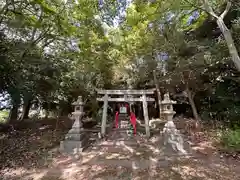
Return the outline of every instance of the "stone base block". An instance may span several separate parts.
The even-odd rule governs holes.
[[[82,132],[83,128],[79,127],[72,127],[69,131],[68,133],[73,134],[80,134]]]
[[[86,133],[78,133],[80,134],[74,133],[70,133],[70,132],[66,135],[65,140],[74,141],[82,141],[82,140],[87,138]]]
[[[60,152],[63,153],[69,154],[72,155],[76,155],[82,152],[84,152],[82,151],[88,147],[88,139],[85,139],[81,141],[77,141],[69,140],[61,141],[60,146]]]

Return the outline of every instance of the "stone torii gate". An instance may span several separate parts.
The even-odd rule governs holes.
[[[151,95],[154,94],[155,89],[152,89],[148,90],[97,90],[97,93],[100,95],[104,95],[103,97],[99,98],[97,98],[97,101],[101,101],[104,102],[102,118],[101,130],[101,134],[105,136],[106,130],[107,116],[107,112],[108,102],[142,102],[145,124],[146,136],[149,137],[150,137],[149,119],[148,112],[148,102],[153,102],[156,100],[153,98],[148,98],[147,95]],[[118,98],[113,98],[109,95],[116,95],[123,96]],[[135,97],[137,98],[132,97],[130,97],[134,95],[137,96],[142,96],[140,97]]]

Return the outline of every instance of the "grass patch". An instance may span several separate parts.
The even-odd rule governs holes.
[[[7,119],[9,115],[9,111],[5,110],[1,110],[3,111],[0,111],[0,123],[3,123],[1,124],[6,123]]]

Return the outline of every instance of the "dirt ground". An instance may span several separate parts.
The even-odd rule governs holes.
[[[129,140],[121,140],[113,136],[107,140],[98,142],[86,151],[79,157],[67,156],[59,153],[58,149],[60,142],[70,127],[72,123],[65,123],[64,120],[59,120],[58,125],[56,130],[56,121],[45,120],[38,123],[35,128],[28,128],[28,126],[23,130],[14,133],[0,134],[0,179],[5,180],[67,180],[112,180],[116,179],[129,180],[149,180],[153,179],[174,180],[188,180],[192,179],[215,180],[215,179],[222,180],[240,180],[240,161],[235,159],[222,157],[218,152],[216,148],[212,146],[212,143],[205,139],[203,141],[191,144],[191,153],[186,156],[181,156],[168,153],[168,150],[163,147],[157,136],[147,141],[139,136]]]

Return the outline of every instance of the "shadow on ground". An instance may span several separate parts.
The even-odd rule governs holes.
[[[222,159],[214,153],[210,154],[203,154],[193,153],[187,157],[171,154],[166,154],[161,142],[161,137],[155,137],[148,141],[138,136],[129,139],[118,137],[118,133],[114,132],[105,140],[98,142],[82,154],[80,158],[76,158],[62,155],[57,153],[51,156],[51,161],[48,161],[45,166],[33,166],[17,165],[1,170],[3,180],[8,179],[15,180],[19,179],[24,180],[102,180],[115,180],[113,179],[132,180],[164,179],[181,180],[188,180],[192,179],[196,180],[200,179],[207,180],[216,179],[221,180],[240,179],[240,165],[239,163]],[[46,139],[43,134],[41,138]],[[41,160],[43,158],[39,156]]]
[[[61,119],[43,119],[35,121],[27,121],[21,123],[21,127],[17,127],[14,131],[9,132],[0,134],[0,170],[8,168],[22,168],[45,167],[51,162],[51,157],[53,157],[56,152],[56,148],[58,147],[60,142],[64,137],[67,132],[71,127],[72,121],[67,118],[63,118]]]

